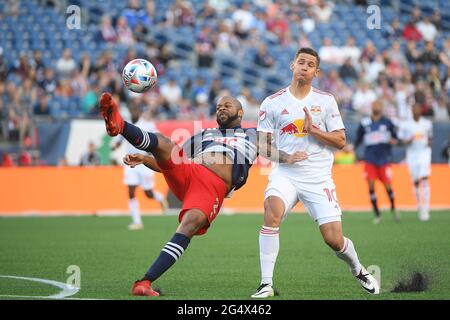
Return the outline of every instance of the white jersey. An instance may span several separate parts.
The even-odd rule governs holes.
[[[311,114],[314,126],[323,131],[329,132],[342,129],[345,129],[336,101],[332,95],[312,87],[309,93],[304,98],[300,100],[294,97],[291,93],[288,87],[266,98],[263,102],[260,109],[258,125],[258,131],[272,133],[276,148],[287,153],[292,154],[297,151],[303,151],[307,152],[309,156],[307,160],[301,161],[291,165],[287,164],[279,164],[273,168],[271,175],[280,174],[286,175],[297,181],[310,183],[311,182],[322,182],[331,178],[331,171],[334,158],[333,153],[333,148],[323,144],[308,134],[304,128],[304,122],[305,116],[303,108],[307,107]]]
[[[401,123],[399,133],[400,138],[404,140],[408,140],[413,139],[412,143],[407,146],[406,151],[406,159],[408,163],[411,163],[419,161],[430,162],[431,160],[431,149],[428,143],[429,140],[432,136],[432,123],[430,120],[420,117],[419,121],[415,121],[414,119]]]

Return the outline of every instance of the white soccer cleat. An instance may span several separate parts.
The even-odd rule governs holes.
[[[256,293],[251,296],[251,298],[264,298],[273,297],[275,294],[273,287],[269,284],[261,284],[258,288]]]
[[[129,225],[128,224],[128,229],[131,230],[140,230],[144,229],[144,225],[142,224],[137,224],[133,223]]]
[[[373,224],[379,224],[381,221],[381,217],[375,217],[373,220]]]
[[[380,292],[380,287],[377,280],[363,267],[361,265],[361,270],[359,274],[356,277],[357,281],[360,283],[364,290],[371,294],[379,294]]]
[[[429,220],[430,219],[430,215],[428,211],[422,210],[419,213],[419,220],[424,222]]]

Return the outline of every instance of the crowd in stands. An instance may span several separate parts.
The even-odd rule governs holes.
[[[199,6],[193,6],[190,1],[173,0],[162,16],[158,12],[160,1],[150,0],[129,0],[127,6],[115,16],[104,13],[96,26],[95,42],[109,44],[94,58],[88,51],[75,54],[71,48],[65,48],[58,60],[45,61],[42,50],[25,51],[11,61],[4,58],[4,50],[0,46],[0,141],[17,141],[30,148],[36,144],[34,123],[40,119],[56,119],[70,117],[98,117],[98,96],[105,90],[113,92],[120,100],[124,109],[127,103],[135,103],[150,109],[156,119],[201,119],[214,117],[214,103],[219,95],[236,94],[243,104],[249,120],[257,120],[258,108],[264,97],[271,93],[266,90],[255,91],[251,84],[225,85],[223,75],[215,68],[217,54],[233,55],[238,62],[253,48],[252,68],[270,71],[289,68],[289,64],[279,65],[279,58],[271,53],[271,46],[276,46],[284,50],[312,45],[311,39],[319,26],[329,24],[337,6],[368,6],[365,1],[345,1],[335,2],[320,0],[258,0],[254,1],[206,0]],[[382,99],[386,115],[395,120],[411,118],[410,107],[414,101],[421,103],[425,115],[436,121],[450,121],[450,31],[443,25],[439,10],[425,15],[417,5],[408,15],[408,20],[404,23],[395,17],[376,32],[381,32],[388,45],[383,49],[369,39],[359,45],[354,37],[349,36],[343,45],[336,44],[333,37],[324,37],[318,50],[323,68],[316,84],[320,89],[335,95],[345,119],[357,119],[370,114],[370,102],[378,98]],[[160,85],[144,94],[134,94],[124,89],[121,78],[121,72],[126,63],[135,58],[146,58],[156,66]],[[169,29],[190,28],[196,33],[191,55],[186,59],[177,55],[171,43],[155,43],[153,29],[157,27]],[[215,76],[211,79],[200,76],[183,78],[170,70],[181,72],[188,65],[201,70],[210,70]],[[8,0],[3,4],[0,20],[20,14],[20,1]],[[128,48],[122,56],[117,56],[115,50],[118,46]],[[62,104],[71,104],[66,113],[58,112]],[[56,6],[54,1],[39,1],[43,5]],[[279,88],[289,85],[290,78],[286,78]]]

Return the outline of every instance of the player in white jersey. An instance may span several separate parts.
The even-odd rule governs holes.
[[[131,230],[138,230],[143,229],[144,225],[143,225],[140,212],[139,203],[136,197],[136,189],[139,185],[143,189],[146,196],[150,199],[154,199],[160,203],[163,212],[167,209],[167,201],[164,195],[160,192],[154,189],[155,185],[154,176],[154,171],[143,165],[138,165],[133,168],[126,166],[124,168],[124,176],[123,183],[128,186],[129,201],[128,205],[132,218],[132,222],[127,228]],[[134,105],[130,107],[131,119],[132,123],[149,132],[157,132],[157,128],[153,122],[143,117],[139,106]],[[127,142],[127,153],[132,154],[139,153],[146,154],[146,152],[137,149],[129,143]],[[115,150],[120,146],[124,139],[123,137],[120,137],[112,149]]]
[[[260,154],[279,162],[272,170],[265,193],[264,209],[264,224],[259,234],[261,277],[261,284],[252,298],[266,298],[274,295],[273,282],[273,272],[279,249],[279,227],[289,211],[301,200],[309,214],[317,223],[324,240],[335,252],[338,257],[347,263],[352,273],[365,290],[373,294],[379,293],[380,289],[377,281],[361,264],[351,240],[342,236],[341,213],[331,172],[333,161],[333,148],[341,149],[346,145],[345,129],[334,97],[311,86],[313,78],[318,75],[320,59],[316,51],[309,48],[302,48],[296,54],[290,66],[293,75],[290,86],[265,99],[260,108],[258,127],[259,149]],[[294,155],[299,152],[306,152],[308,159],[296,162],[290,154]],[[279,155],[264,154],[264,150],[271,150],[274,143]]]
[[[407,145],[406,154],[406,160],[410,174],[413,180],[417,202],[419,217],[420,221],[427,221],[430,217],[429,211],[430,193],[430,188],[428,179],[431,172],[431,154],[432,132],[432,122],[426,119],[421,116],[422,112],[420,104],[416,103],[413,107],[413,119],[405,122],[401,124],[400,135],[403,143]],[[421,197],[420,187],[422,188],[423,196]]]

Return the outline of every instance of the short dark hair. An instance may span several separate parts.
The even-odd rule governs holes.
[[[304,47],[304,48],[299,49],[296,54],[294,60],[296,60],[298,56],[302,53],[308,54],[313,56],[316,58],[317,62],[317,67],[319,67],[320,63],[320,58],[317,52],[313,49],[308,47]]]

